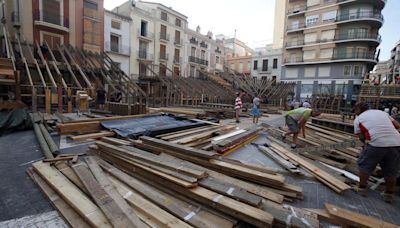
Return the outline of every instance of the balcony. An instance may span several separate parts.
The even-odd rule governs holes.
[[[162,33],[160,31],[160,41],[168,42],[170,40],[169,35],[170,34]]]
[[[294,16],[305,13],[307,9],[307,6],[305,5],[301,5],[303,6],[292,7],[294,8],[289,9],[287,13],[288,17],[293,16]]]
[[[64,17],[59,14],[60,13],[56,13],[49,11],[40,10],[36,10],[33,12],[33,16],[34,24],[37,25],[44,26],[64,31],[69,32],[69,22],[68,17]]]
[[[130,47],[128,46],[120,45],[117,43],[112,43],[108,41],[109,42],[105,42],[105,51],[108,52],[119,54],[123,55],[130,56]]]
[[[208,48],[208,46],[205,42],[201,42],[200,45],[200,47],[204,48]]]
[[[304,28],[306,28],[305,24],[303,23],[297,23],[299,24],[295,24],[287,26],[287,30],[288,34],[290,32],[296,32],[304,30]]]
[[[154,59],[154,58],[153,54],[149,53],[145,51],[138,51],[137,54],[137,59],[141,61],[153,61]]]
[[[271,74],[272,72],[272,67],[271,66],[266,69],[258,68],[256,71],[260,74]]]
[[[358,62],[367,61],[365,62],[377,63],[375,52],[350,52],[352,53],[344,52],[338,52],[335,49],[331,58],[326,58],[322,59],[318,58],[312,59],[303,59],[303,56],[299,56],[295,58],[288,58],[284,60],[285,65],[295,65],[314,64],[326,63],[341,62],[354,61]]]
[[[144,30],[138,29],[138,38],[142,39],[143,40],[149,41],[153,41],[154,37],[154,34],[150,32],[148,32]]]
[[[214,50],[216,51],[214,52],[221,54],[222,53],[220,49],[218,48]]]
[[[189,41],[190,43],[194,45],[198,45],[199,42],[194,38],[191,38]]]
[[[182,58],[180,57],[174,57],[173,63],[176,64],[181,64],[182,62]]]
[[[208,66],[208,61],[203,59],[198,58],[193,56],[189,56],[189,62],[196,63],[202,65],[204,65]]]
[[[165,53],[159,53],[159,57],[160,61],[168,61],[169,57],[169,55]]]
[[[340,33],[336,35],[334,39],[318,39],[314,41],[305,43],[305,40],[290,41],[286,43],[286,49],[302,48],[303,46],[317,44],[334,42],[334,43],[355,42],[353,41],[373,42],[377,44],[380,44],[381,40],[381,36],[379,34],[373,33],[360,32],[354,33],[350,33],[346,32],[348,33]]]
[[[183,40],[181,39],[175,38],[174,41],[174,45],[178,46],[182,46],[183,44]]]

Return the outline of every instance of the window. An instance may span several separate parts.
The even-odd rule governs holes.
[[[61,17],[63,8],[59,0],[49,0],[47,1],[41,1],[42,5],[42,9],[41,18],[44,22],[47,22],[53,24],[59,25],[63,25],[63,20],[61,20]]]
[[[174,54],[174,58],[175,62],[181,62],[179,61],[180,55],[180,50],[179,49],[175,49]]]
[[[254,59],[253,70],[257,70],[258,68],[258,62],[259,61],[255,60]]]
[[[275,57],[273,60],[273,69],[277,69],[278,61],[277,57],[276,59]]]
[[[367,48],[363,47],[357,47],[356,50],[356,58],[367,58]]]
[[[191,56],[194,57],[196,56],[196,48],[195,47],[191,47]]]
[[[319,69],[318,76],[321,77],[329,77],[330,75],[330,73],[331,67],[327,66],[328,67],[319,67],[318,71]]]
[[[287,78],[297,78],[298,76],[298,68],[291,69],[287,68],[286,67],[285,76]]]
[[[310,77],[314,78],[316,73],[316,67],[306,67],[305,70],[304,77]]]
[[[160,59],[162,59],[166,60],[167,59],[166,52],[166,46],[162,44],[160,44]]]
[[[203,50],[201,50],[201,59],[205,60],[205,51]]]
[[[239,73],[243,73],[243,64],[241,61],[239,64]]]
[[[264,59],[266,60],[263,60],[262,65],[262,71],[268,71],[268,59]]]
[[[299,21],[292,21],[291,29],[297,29],[301,26],[298,25],[300,25]]]
[[[144,37],[148,36],[147,35],[147,22],[145,21],[141,21],[141,26],[140,35]]]
[[[181,44],[180,39],[180,31],[176,30],[175,31],[175,44]]]
[[[319,15],[310,15],[312,16],[307,16],[306,19],[306,26],[310,26],[314,24],[318,23],[319,17]]]
[[[309,43],[315,43],[317,39],[317,33],[307,33],[309,34],[305,34],[304,39],[306,44]]]
[[[319,38],[323,41],[333,40],[335,36],[335,30],[326,30],[321,32],[321,38]]]
[[[353,52],[354,48],[352,47],[346,47],[346,58],[352,58],[354,53]]]
[[[121,26],[121,23],[117,21],[113,20],[111,22],[111,27],[115,29],[118,29],[119,30]]]
[[[110,50],[114,52],[119,52],[119,38],[120,40],[119,36],[111,34],[110,37]]]
[[[355,65],[353,69],[353,74],[355,77],[359,77],[363,75],[363,66],[359,65]]]
[[[97,3],[85,0],[83,2],[83,7],[89,9],[96,10],[97,12],[98,8],[98,4]]]
[[[175,25],[179,27],[181,27],[181,20],[178,18],[176,18],[175,21]]]
[[[331,59],[333,54],[333,49],[331,48],[327,48],[329,49],[321,49],[320,52],[320,58],[323,59]]]
[[[312,6],[317,5],[320,3],[320,0],[307,0],[307,5],[308,7]]]
[[[190,76],[189,74],[190,77],[195,77],[195,67],[194,66],[190,66],[190,74],[189,72]]]
[[[303,56],[304,60],[308,60],[317,58],[316,57],[316,53],[315,50],[307,50],[309,51],[305,51],[303,52]]]
[[[220,57],[218,56],[216,56],[216,64],[219,64],[220,62]]]
[[[161,19],[165,21],[168,21],[168,16],[166,12],[161,12]]]
[[[160,38],[164,40],[167,40],[167,27],[165,25],[161,25],[160,30]]]
[[[351,72],[352,66],[348,65],[345,65],[344,68],[344,76],[347,77],[351,76]]]
[[[331,12],[327,12],[323,13],[322,20],[325,22],[331,21],[335,21],[336,20],[337,12],[338,11],[329,11]]]

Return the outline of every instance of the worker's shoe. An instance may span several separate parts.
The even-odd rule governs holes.
[[[292,144],[291,147],[291,149],[296,149],[297,147],[297,145],[296,144]]]
[[[283,132],[281,136],[282,140],[285,140],[286,138],[286,134],[284,133]]]
[[[388,193],[384,191],[384,192],[381,193],[381,197],[382,196],[384,201],[388,203],[393,203],[394,201],[394,194],[392,193]]]
[[[368,195],[367,192],[367,188],[363,188],[358,186],[354,186],[353,189],[356,193],[364,197],[366,197]]]

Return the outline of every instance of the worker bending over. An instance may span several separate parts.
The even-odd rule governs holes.
[[[289,130],[289,131],[282,134],[282,138],[284,139],[288,135],[293,135],[293,141],[291,147],[294,150],[297,146],[297,141],[298,135],[301,129],[304,139],[306,136],[305,131],[305,127],[306,123],[310,116],[315,117],[320,115],[321,113],[317,111],[307,108],[302,107],[300,108],[294,109],[290,111],[289,111],[285,117],[286,125],[288,126]]]
[[[400,165],[400,134],[396,129],[400,129],[400,124],[386,113],[379,110],[370,110],[367,104],[363,102],[358,102],[355,106],[355,114],[359,116],[354,120],[354,132],[364,144],[363,150],[360,154],[358,159],[359,175],[360,179],[359,186],[355,190],[365,197],[366,195],[368,178],[375,169],[378,164],[379,164],[383,172],[386,186],[386,190],[381,194],[386,202],[392,203],[394,200],[394,192]]]

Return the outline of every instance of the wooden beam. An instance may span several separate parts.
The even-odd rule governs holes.
[[[71,136],[70,138],[75,141],[79,140],[96,139],[102,138],[103,137],[107,137],[114,136],[117,134],[114,132],[108,131],[104,131],[102,132],[94,133],[81,135],[75,136]]]

